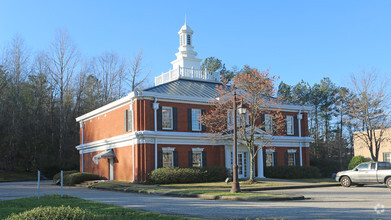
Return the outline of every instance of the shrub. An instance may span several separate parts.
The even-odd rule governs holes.
[[[201,170],[203,178],[203,182],[214,182],[223,181],[229,176],[229,172],[227,168],[223,167],[214,167],[213,166],[209,167],[201,168]]]
[[[190,168],[168,167],[165,168],[160,168],[152,172],[150,176],[150,182],[157,184],[163,184],[186,183],[208,182],[223,181],[227,176],[228,170],[224,167],[216,167],[194,168]]]
[[[75,219],[95,219],[94,215],[91,213],[78,207],[72,208],[70,206],[66,206],[54,207],[47,206],[45,207],[37,207],[33,209],[17,214],[13,214],[6,219],[8,220],[31,219],[43,219],[60,220],[65,219],[70,220]]]
[[[362,156],[356,156],[352,157],[352,158],[349,163],[348,168],[350,170],[357,166],[358,165],[363,162],[366,162],[366,159]]]
[[[76,173],[72,173],[64,176],[63,179],[63,184],[67,186],[73,186],[73,185],[81,183],[85,181],[96,180],[106,180],[106,178],[98,175],[96,174],[84,172],[85,173],[77,172]]]
[[[53,176],[53,182],[57,184],[61,183],[60,182],[61,174],[61,172],[57,173]],[[63,171],[63,177],[65,177],[65,176],[73,173],[77,173],[79,171],[73,170],[69,171]]]
[[[342,167],[340,162],[338,159],[326,158],[324,159],[311,159],[310,163],[311,165],[317,167],[320,171],[322,177],[326,177],[328,178],[332,177],[332,174],[342,170],[348,165],[348,161],[347,160],[343,160],[342,163]]]
[[[265,176],[272,178],[292,179],[313,178],[319,178],[321,175],[319,170],[317,167],[309,166],[302,166],[304,167],[296,166],[278,166],[276,167],[266,167],[265,170]]]

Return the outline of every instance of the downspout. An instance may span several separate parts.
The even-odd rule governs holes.
[[[84,122],[82,121],[80,122],[81,134],[81,144],[84,144]],[[82,151],[81,156],[81,172],[84,172],[84,154],[82,150],[81,153]]]
[[[302,117],[301,110],[299,110],[299,112],[297,116],[298,122],[299,135],[299,139],[300,155],[300,166],[303,166],[303,162],[302,158],[303,158],[302,154],[302,150],[301,137],[302,137],[301,134],[301,121]]]
[[[159,108],[159,103],[157,103],[157,98],[155,98],[154,101],[153,105],[154,113],[154,129],[155,135],[156,135],[157,129],[157,111]],[[157,151],[157,143],[158,141],[156,136],[155,137],[154,141],[155,147],[155,171],[158,167],[157,160],[158,149]]]

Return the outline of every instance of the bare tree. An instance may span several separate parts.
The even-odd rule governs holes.
[[[114,53],[105,52],[104,54],[95,59],[94,66],[94,70],[95,74],[101,81],[102,89],[101,87],[102,99],[104,105],[116,99],[121,97],[121,95],[124,67],[124,61],[120,59],[118,55]]]
[[[378,75],[375,71],[368,72],[370,73],[363,72],[361,76],[357,77],[353,74],[351,78],[352,82],[352,86],[351,90],[355,96],[355,97],[350,100],[348,113],[350,117],[350,123],[360,131],[354,133],[355,138],[361,140],[369,151],[373,160],[378,162],[379,152],[383,143],[390,139],[384,135],[385,130],[390,127],[390,113],[389,106],[390,97],[387,93],[387,84],[388,80],[380,79]]]
[[[129,68],[129,72],[130,80],[129,78],[131,92],[132,91],[143,85],[150,73],[150,71],[146,71],[146,67],[142,64],[142,60],[143,50],[141,49],[137,55],[133,57],[133,59],[131,61],[128,70]]]
[[[59,129],[59,153],[60,163],[62,166],[62,160],[64,140],[64,128],[65,124],[64,103],[64,96],[67,92],[70,83],[78,62],[78,54],[76,46],[72,41],[67,31],[63,30],[57,31],[57,33],[54,41],[51,46],[50,69],[50,73],[51,77],[56,84],[56,88],[59,94],[60,100],[60,107],[59,114],[60,118]]]

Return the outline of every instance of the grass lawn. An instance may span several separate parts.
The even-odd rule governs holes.
[[[4,182],[19,181],[37,180],[37,173],[35,172],[32,173],[28,172],[20,172],[6,171],[0,170],[0,182]]]
[[[213,182],[209,183],[199,183],[179,184],[166,184],[160,185],[160,186],[173,189],[199,189],[201,188],[206,189],[204,188],[211,189],[230,189],[232,186],[232,182],[231,182],[227,184],[224,182]],[[251,184],[246,181],[240,181],[240,187],[243,188],[252,188],[250,187],[256,188],[268,186],[281,186],[281,184],[280,183],[268,182],[259,181]]]
[[[90,184],[92,185],[90,186],[97,187],[108,189],[112,189],[125,190],[123,191],[130,190],[128,191],[133,190],[135,191],[138,190],[159,191],[164,191],[168,189],[163,189],[151,187],[141,187],[137,185],[138,186],[132,186],[132,184],[125,184],[127,185],[119,184],[114,182],[112,183],[104,182],[100,182],[98,183]]]
[[[90,185],[90,186],[103,188],[108,189],[113,189],[127,191],[136,191],[140,190],[157,191],[168,191],[175,194],[182,194],[186,193],[191,194],[203,194],[221,196],[259,197],[286,197],[286,195],[280,195],[261,193],[239,192],[241,193],[230,193],[231,184],[221,183],[205,183],[183,184],[170,184],[159,186],[150,185],[146,185],[146,187],[142,187],[138,184],[126,184],[119,182],[110,182],[112,183],[105,182],[101,182]],[[259,187],[261,183],[251,184]],[[241,183],[242,188],[245,183]],[[157,188],[163,186],[165,188]]]
[[[181,191],[175,191],[175,193],[183,193],[202,194],[212,195],[221,196],[228,196],[247,197],[287,197],[287,195],[277,194],[256,193],[244,192],[237,193],[233,193],[225,191],[207,190],[185,190]]]
[[[62,198],[58,195],[51,195],[49,196],[44,196],[39,199],[35,197],[4,201],[0,201],[0,219],[4,219],[13,213],[18,213],[35,208],[41,206],[59,206],[63,205],[65,206],[78,207],[86,210],[96,215],[98,219],[179,219],[188,219],[183,217],[149,212],[130,209],[120,207],[96,202],[80,199],[75,197],[65,196]]]

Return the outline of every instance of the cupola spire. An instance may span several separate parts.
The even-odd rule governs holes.
[[[192,36],[194,32],[187,24],[186,14],[185,17],[185,23],[181,28],[178,33],[179,37],[179,50],[176,54],[177,59],[171,62],[173,66],[173,69],[179,69],[179,67],[186,68],[200,69],[200,62],[203,60],[201,59],[196,58],[197,54],[198,53],[193,50],[194,49]]]

